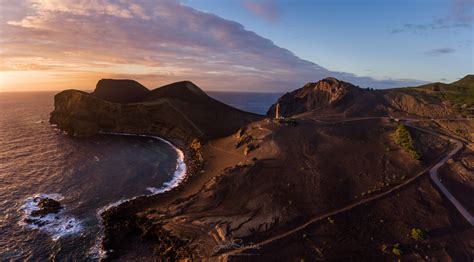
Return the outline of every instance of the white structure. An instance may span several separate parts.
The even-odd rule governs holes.
[[[275,119],[283,119],[283,118],[280,113],[280,105],[281,104],[277,103],[275,113]]]

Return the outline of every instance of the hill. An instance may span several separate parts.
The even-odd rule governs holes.
[[[365,91],[351,84],[332,78],[327,78],[314,83],[309,83],[301,88],[284,95],[276,102],[280,104],[280,111],[283,115],[290,116],[314,110],[336,109],[343,107],[345,107],[350,104],[360,95]],[[270,107],[267,115],[274,115],[275,113],[276,103]]]
[[[417,117],[444,117],[462,114],[467,116],[474,115],[474,77],[470,75],[460,80],[450,84],[436,83],[428,84],[416,87],[388,89],[383,90],[363,89],[348,83],[332,78],[327,78],[314,83],[309,83],[301,88],[282,96],[268,111],[267,115],[274,116],[276,104],[280,104],[281,112],[284,116],[289,117],[304,113],[316,114],[322,116],[336,116],[353,117],[399,115]]]
[[[450,84],[452,85],[469,88],[474,88],[474,75],[467,75],[461,79]]]
[[[228,135],[234,132],[242,126],[261,117],[232,107],[215,100],[191,82],[179,82],[150,91],[137,82],[129,80],[100,80],[95,91],[90,94],[75,90],[67,90],[55,95],[55,108],[50,117],[50,122],[57,125],[61,129],[74,136],[89,136],[102,132],[117,132],[147,134],[157,135],[165,138],[186,141],[196,138],[204,140]]]
[[[433,83],[421,86],[414,88],[438,98],[449,105],[454,111],[454,112],[471,116],[474,115],[474,75],[468,75],[463,78],[450,84],[438,83]]]
[[[121,80],[105,79],[101,79],[97,84],[95,90],[91,94],[94,96],[110,102],[117,103],[130,103],[137,102],[143,99],[150,91],[145,87],[139,83],[133,80]]]

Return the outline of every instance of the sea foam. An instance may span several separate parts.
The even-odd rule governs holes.
[[[65,198],[59,194],[37,194],[27,198],[21,208],[23,215],[19,223],[20,226],[41,231],[50,235],[53,241],[56,241],[65,236],[76,234],[82,231],[82,227],[80,221],[73,217],[64,214],[64,208],[56,214],[49,214],[42,216],[33,216],[32,212],[41,209],[38,207],[39,199],[44,198],[50,198],[59,202]]]
[[[148,135],[133,134],[125,133],[102,133],[108,135],[120,135],[125,136],[146,137],[156,139],[161,141],[172,147],[176,152],[178,156],[177,158],[175,171],[172,178],[169,182],[165,182],[162,187],[158,188],[152,187],[147,187],[147,190],[151,192],[148,196],[166,192],[178,186],[185,178],[187,169],[184,158],[184,153],[170,142],[160,137]],[[90,258],[95,259],[103,259],[107,257],[107,252],[101,248],[101,244],[103,240],[104,236],[104,230],[103,225],[102,214],[111,208],[119,206],[119,205],[137,198],[144,195],[140,195],[130,198],[126,199],[122,199],[108,204],[97,211],[97,216],[99,221],[100,229],[96,242],[89,252]]]

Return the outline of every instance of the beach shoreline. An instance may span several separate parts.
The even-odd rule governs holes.
[[[120,206],[124,204],[130,203],[139,198],[146,197],[152,197],[156,195],[165,193],[178,187],[188,178],[188,172],[185,154],[180,146],[164,138],[155,135],[112,132],[101,132],[100,135],[134,136],[135,137],[145,137],[158,140],[168,145],[174,149],[177,154],[176,167],[173,175],[169,181],[164,183],[161,188],[154,188],[150,187],[146,189],[152,193],[147,195],[141,195],[126,199],[122,199],[108,204],[97,211],[97,216],[99,220],[100,230],[97,242],[90,250],[91,258],[98,259],[104,259],[108,257],[108,250],[102,248],[103,246],[105,226],[103,217],[105,213],[109,212],[113,209],[116,208],[120,209]]]

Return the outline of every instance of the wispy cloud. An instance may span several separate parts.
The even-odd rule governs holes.
[[[68,88],[77,86],[77,81],[92,83],[101,77],[121,77],[134,78],[152,87],[171,82],[188,79],[207,89],[260,90],[291,90],[307,82],[331,76],[363,86],[380,87],[380,88],[409,85],[420,82],[408,80],[388,80],[380,81],[367,77],[361,77],[348,73],[331,71],[314,63],[301,59],[288,50],[277,46],[272,41],[245,29],[241,24],[221,18],[215,15],[198,11],[173,0],[140,0],[134,1],[116,0],[2,0],[2,10],[9,10],[7,15],[0,15],[0,69],[5,79],[16,77],[22,72],[26,76],[31,72],[41,72],[49,77],[41,84],[51,86],[56,82],[61,84],[60,88]],[[31,84],[40,85],[40,78],[31,79]],[[25,86],[29,77],[23,77]],[[64,79],[74,79],[73,83]]]
[[[242,3],[245,8],[255,15],[265,20],[270,22],[274,22],[278,21],[279,17],[279,13],[276,2],[275,0],[243,0]]]
[[[395,34],[407,32],[409,33],[422,34],[426,33],[432,30],[449,30],[468,29],[472,29],[472,23],[465,21],[453,20],[455,19],[442,18],[444,19],[434,19],[431,23],[419,24],[408,23],[403,25],[400,27],[389,30],[391,34]]]
[[[450,48],[439,48],[435,49],[431,49],[424,53],[427,55],[430,56],[437,56],[449,54],[453,53],[457,50]]]
[[[395,28],[390,29],[389,32],[392,34],[405,33],[425,34],[433,30],[449,30],[455,32],[458,30],[472,30],[473,26],[474,18],[474,0],[450,0],[451,4],[450,10],[442,17],[434,18],[431,22],[427,23],[407,23]]]

